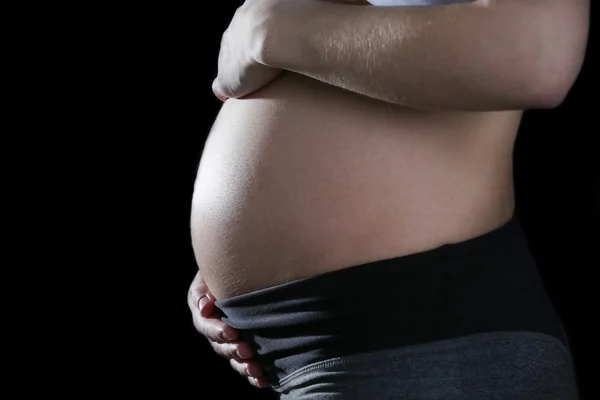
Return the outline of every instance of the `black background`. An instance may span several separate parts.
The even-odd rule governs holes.
[[[127,363],[126,381],[135,378],[139,385],[132,393],[144,389],[165,398],[233,399],[250,398],[274,399],[274,394],[253,388],[230,367],[227,361],[214,354],[207,341],[194,330],[186,301],[186,294],[196,268],[190,241],[189,226],[190,204],[196,170],[207,135],[221,104],[211,93],[211,84],[215,76],[220,38],[241,1],[217,7],[212,4],[204,11],[172,13],[152,17],[152,33],[137,32],[138,41],[151,41],[151,74],[144,74],[145,66],[140,66],[139,74],[145,76],[144,104],[148,105],[130,129],[141,137],[136,150],[143,155],[134,167],[130,183],[137,188],[130,207],[135,229],[129,234],[140,244],[131,254],[130,264],[135,266],[136,284],[126,287],[135,303],[125,317],[133,326],[120,340],[123,349],[115,363]],[[517,203],[530,244],[550,293],[560,312],[570,336],[581,388],[587,400],[594,393],[593,356],[595,350],[593,325],[598,314],[592,304],[598,260],[598,196],[597,153],[598,125],[592,108],[595,92],[592,57],[597,51],[593,22],[585,65],[571,93],[560,107],[550,110],[534,110],[526,112],[515,147],[515,179]]]

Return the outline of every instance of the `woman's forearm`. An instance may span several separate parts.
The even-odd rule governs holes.
[[[442,6],[362,7],[314,1],[314,6],[292,20],[281,21],[282,26],[266,40],[263,61],[266,65],[293,71],[348,90],[391,103],[423,109],[487,111],[553,107],[561,103],[578,75],[584,57],[589,24],[589,0],[488,0]]]

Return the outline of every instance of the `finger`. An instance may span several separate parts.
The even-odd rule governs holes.
[[[211,293],[205,281],[201,277],[198,271],[191,284],[188,293],[188,304],[193,313],[196,308],[200,310],[202,316],[208,317],[214,313],[214,303],[216,299],[214,297]]]
[[[198,271],[190,285],[188,292],[188,304],[191,309],[199,307],[199,302],[202,297],[206,295],[212,295],[206,283]]]
[[[205,318],[211,317],[215,310],[215,297],[210,292],[204,280],[200,276],[198,272],[191,285],[188,294],[188,304],[193,313],[197,310],[200,310],[200,315]]]
[[[193,320],[195,328],[211,342],[222,343],[228,343],[238,338],[238,331],[218,318],[216,317],[210,317],[206,318],[200,315],[200,311],[195,311]]]
[[[250,362],[256,364],[256,367],[258,367],[258,363],[256,361],[250,360],[254,355],[248,343],[240,341],[235,341],[227,343],[210,342],[211,345],[216,353],[227,359],[234,359],[240,362]]]
[[[258,363],[254,362],[243,361],[241,362],[234,359],[230,359],[230,364],[233,369],[243,376],[255,378],[259,378],[263,377],[263,372]]]
[[[221,85],[218,78],[213,81],[212,88],[212,90],[214,94],[217,98],[223,102],[227,101],[228,97],[223,94],[223,89],[222,91]]]
[[[247,378],[250,384],[260,389],[268,388],[271,386],[270,385],[266,377],[255,378],[253,377],[249,377]]]
[[[210,295],[205,295],[199,299],[198,305],[200,316],[204,318],[208,318],[212,316],[215,312],[216,307],[215,304],[215,298]]]

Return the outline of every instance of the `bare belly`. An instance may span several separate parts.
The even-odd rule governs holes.
[[[271,84],[243,100],[228,100],[223,106],[208,137],[200,163],[192,203],[191,225],[193,246],[200,271],[216,298],[221,299],[330,271],[377,260],[410,254],[469,239],[499,227],[512,216],[514,209],[512,170],[512,151],[522,113],[518,111],[485,113],[439,113],[420,111],[387,104],[341,90],[293,73],[287,72]]]

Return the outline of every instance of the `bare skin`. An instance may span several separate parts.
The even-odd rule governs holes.
[[[214,304],[215,299],[198,271],[188,291],[188,305],[192,313],[194,325],[198,332],[207,338],[213,349],[216,353],[229,360],[233,369],[246,378],[250,384],[258,388],[266,388],[270,386],[264,377],[260,364],[252,359],[254,353],[248,343],[237,340],[239,332],[235,329],[220,320],[220,315]]]
[[[221,321],[215,301],[300,279],[373,261],[416,253],[479,236],[505,224],[515,212],[512,173],[512,151],[522,114],[520,110],[496,112],[428,112],[386,103],[349,92],[291,72],[280,73],[274,66],[259,65],[247,56],[246,47],[226,40],[224,57],[219,59],[220,78],[213,85],[214,93],[225,102],[208,137],[196,179],[191,218],[192,241],[199,269],[188,296],[196,328],[208,339],[215,352],[230,360],[232,367],[257,387],[266,387],[267,383],[249,345],[237,340],[238,332]],[[576,63],[551,63],[553,71],[567,71],[559,81],[561,87],[572,81]],[[450,102],[463,99],[459,90],[446,79],[444,98]],[[425,98],[436,92],[435,87],[426,93],[410,79],[413,96]],[[250,25],[240,12],[237,27],[240,37],[250,37],[243,28]],[[400,80],[390,79],[387,93],[398,98]],[[342,62],[335,65],[350,74],[352,64]],[[251,3],[258,19],[264,3]],[[256,82],[240,84],[244,75],[256,78]],[[561,47],[563,53],[572,48],[579,52],[580,45]],[[578,35],[557,35],[557,39],[574,39]],[[364,86],[356,86],[357,90],[370,85],[362,73]],[[340,3],[365,3],[349,0],[333,0]],[[412,54],[421,55],[421,47],[415,46]],[[378,74],[385,77],[386,69],[379,68]],[[412,70],[414,76],[421,74],[418,68]],[[332,75],[338,73],[328,63]]]
[[[478,236],[504,224],[513,215],[512,151],[521,116],[521,111],[480,113],[433,113],[402,108],[344,91],[287,71],[273,83],[242,100],[231,99],[224,104],[206,143],[195,185],[191,222],[194,249],[200,272],[191,287],[190,302],[198,330],[208,338],[215,352],[231,360],[232,367],[259,388],[266,385],[258,363],[236,357],[236,351],[250,351],[248,344],[224,338],[223,332],[237,333],[213,315],[214,301],[314,275],[372,261],[415,253]],[[208,294],[206,305],[198,312],[200,294]]]
[[[231,99],[224,104],[205,145],[195,185],[191,221],[193,244],[200,272],[218,300],[317,274],[385,258],[390,258],[426,250],[478,236],[506,222],[513,212],[512,151],[522,112],[426,112],[395,106],[339,90],[301,75],[285,73],[273,83],[241,100]]]

